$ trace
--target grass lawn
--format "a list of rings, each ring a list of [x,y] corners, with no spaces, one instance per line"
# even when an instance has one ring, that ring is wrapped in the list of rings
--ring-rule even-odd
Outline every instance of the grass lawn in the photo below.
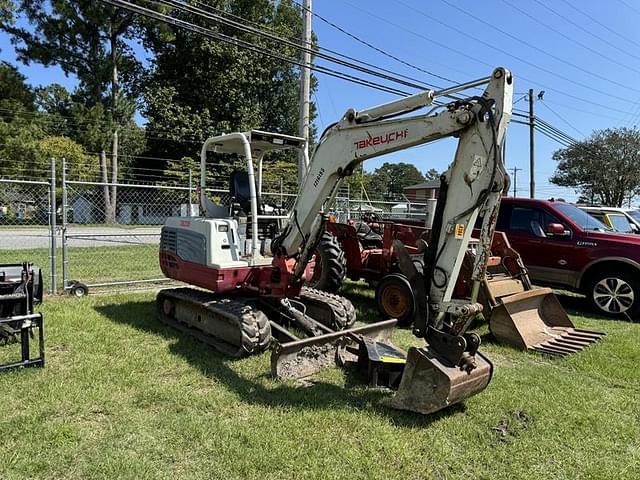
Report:
[[[485,336],[483,350],[495,363],[494,379],[483,393],[444,411],[428,417],[387,409],[378,402],[390,393],[361,386],[353,373],[327,369],[306,386],[269,380],[269,354],[232,361],[156,322],[153,293],[148,293],[48,299],[42,309],[47,319],[47,368],[24,370],[0,375],[0,449],[3,453],[0,476],[4,480],[30,478],[71,479],[105,478],[156,479],[267,479],[324,478],[420,479],[479,478],[640,479],[640,324],[571,315],[580,327],[607,331],[608,337],[584,351],[565,359],[553,360],[494,344],[481,324],[478,331]],[[358,306],[361,321],[378,320],[371,294],[361,284],[351,284],[346,291]],[[421,343],[406,330],[398,330],[394,338],[399,346]]]
[[[159,266],[157,243],[138,245],[78,247],[68,247],[69,279],[80,281],[87,284],[118,281],[164,278]],[[49,285],[50,267],[49,250],[44,248],[19,250],[0,250],[0,263],[19,263],[23,261],[29,261],[39,266],[42,270],[45,285]],[[62,252],[59,247],[56,254],[58,258],[57,274],[59,279],[58,288],[62,287]]]

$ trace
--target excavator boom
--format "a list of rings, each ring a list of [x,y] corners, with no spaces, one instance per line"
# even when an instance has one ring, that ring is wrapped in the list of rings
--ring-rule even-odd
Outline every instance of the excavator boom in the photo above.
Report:
[[[398,250],[400,268],[410,281],[415,296],[416,310],[413,334],[426,340],[427,346],[410,349],[398,393],[390,402],[392,407],[427,413],[435,411],[462,400],[484,389],[491,379],[492,364],[478,352],[480,337],[466,332],[473,317],[483,309],[477,300],[481,280],[484,276],[501,196],[507,185],[502,148],[511,114],[513,82],[511,72],[499,67],[490,77],[460,87],[469,88],[487,84],[484,94],[450,102],[442,113],[405,117],[406,113],[431,104],[442,94],[427,92],[360,112],[349,109],[340,121],[326,130],[312,156],[308,173],[290,215],[288,227],[273,243],[272,250],[276,256],[294,257],[298,260],[290,281],[299,282],[324,227],[320,213],[324,203],[333,199],[342,179],[351,174],[356,166],[368,159],[451,136],[459,137],[459,141],[454,160],[442,178],[432,237],[434,241],[424,251],[424,271],[419,273],[400,242],[393,246]],[[452,299],[454,288],[478,216],[483,219],[473,267],[471,298],[465,301]]]

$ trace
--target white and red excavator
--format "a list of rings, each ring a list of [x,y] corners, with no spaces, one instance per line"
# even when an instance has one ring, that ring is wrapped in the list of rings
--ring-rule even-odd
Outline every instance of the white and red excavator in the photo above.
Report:
[[[236,356],[260,353],[272,345],[272,374],[279,378],[303,377],[329,365],[355,363],[366,370],[370,383],[399,388],[389,403],[393,407],[425,413],[434,412],[482,391],[490,382],[493,366],[479,351],[480,337],[467,331],[472,319],[483,309],[477,298],[486,267],[501,196],[509,185],[503,162],[503,145],[511,115],[513,79],[508,69],[498,68],[488,77],[440,91],[427,91],[361,111],[351,109],[323,133],[313,153],[295,205],[286,215],[276,206],[268,206],[261,198],[263,157],[270,152],[289,148],[306,149],[304,139],[254,130],[209,138],[202,147],[199,196],[203,217],[170,217],[162,229],[160,263],[165,276],[205,289],[183,288],[161,290],[157,297],[159,319],[206,342],[222,352]],[[304,287],[305,279],[312,275],[314,251],[325,230],[323,207],[333,200],[341,181],[365,160],[447,137],[459,139],[455,157],[445,174],[435,214],[430,245],[425,244],[423,269],[419,272],[399,241],[395,246],[401,270],[411,283],[416,303],[413,333],[426,341],[422,347],[411,347],[406,354],[389,341],[395,319],[353,327],[356,311],[346,298]],[[233,154],[245,160],[247,170],[232,173],[230,185],[232,199],[229,205],[219,205],[207,198],[207,159],[214,154]],[[454,288],[477,218],[482,223],[471,275],[470,298],[453,299]],[[484,93],[460,98],[459,92],[484,87]],[[411,112],[431,106],[427,113],[416,115]]]

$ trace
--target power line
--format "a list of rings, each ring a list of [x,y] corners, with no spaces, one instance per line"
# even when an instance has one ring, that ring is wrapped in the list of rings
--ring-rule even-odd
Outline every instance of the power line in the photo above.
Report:
[[[539,122],[535,125],[535,129],[541,133],[543,133],[547,136],[562,144],[566,146],[571,146],[575,144],[575,142],[568,138],[564,136],[559,134],[552,128],[550,128],[543,124]]]
[[[596,18],[584,11],[578,8],[574,5],[566,0],[560,0],[574,10],[588,18],[595,23],[599,25],[611,33],[628,42],[633,44],[637,47],[640,47],[640,43],[636,42],[636,41],[625,36],[620,34],[620,33],[601,22]]]
[[[440,0],[440,1],[473,19],[486,25],[508,37],[528,47],[571,67],[588,74],[594,77],[611,83],[629,90],[640,91],[634,87],[631,87],[618,82],[608,77],[593,72],[567,60],[559,57],[520,38],[482,19],[451,3],[447,0]],[[404,3],[400,0],[396,0],[402,3]],[[636,72],[640,73],[637,69]]]
[[[555,33],[567,40],[593,53],[606,60],[624,68],[640,73],[640,70],[633,67],[625,63],[619,61],[606,54],[594,49],[588,45],[572,37],[553,27],[546,22],[541,20],[507,0],[502,0],[502,2],[538,24]],[[635,57],[639,59],[640,57]]]
[[[338,55],[351,61],[346,61],[324,53],[319,49],[307,48],[299,43],[269,32],[261,28],[257,28],[248,26],[244,23],[237,22],[211,12],[210,10],[196,7],[172,0],[150,0],[154,3],[173,7],[181,11],[191,13],[200,18],[205,18],[214,22],[223,24],[246,33],[252,33],[288,46],[309,53],[314,54],[318,57],[328,61],[360,71],[369,75],[375,76],[421,90],[435,88],[424,83],[416,84],[417,80],[410,77],[404,77],[413,80],[412,84],[401,79],[393,72],[342,54],[335,52]],[[365,68],[354,63],[353,61],[397,76],[392,76],[374,71],[369,68]],[[201,2],[195,1],[196,4],[203,5]]]
[[[534,68],[562,79],[570,83],[618,100],[628,103],[628,98],[622,97],[611,93],[605,90],[601,90],[587,84],[559,74],[553,71],[515,55],[503,49],[470,34],[466,31],[450,25],[430,15],[425,12],[406,3],[402,0],[395,0],[400,4],[439,24],[471,39]],[[622,86],[627,89],[640,92],[640,90],[619,84],[617,86]],[[604,77],[599,77],[611,82],[616,83]],[[575,67],[581,69],[581,67]],[[585,70],[587,73],[591,73]]]
[[[434,77],[454,84],[459,82],[424,69],[408,62],[368,42],[353,34],[331,21],[322,16],[316,12],[310,12],[318,19],[349,37],[383,55],[411,68]],[[294,0],[291,0],[301,8],[305,8],[301,4]]]
[[[579,24],[580,23],[575,22],[566,16],[558,12],[549,6],[545,4],[539,0],[533,0],[542,7],[578,29],[597,39],[618,51],[626,54],[636,59],[640,59],[640,57],[626,50],[620,48],[619,46],[612,43]]]
[[[584,137],[586,137],[586,135],[578,129],[572,124],[550,107],[547,103],[543,101],[543,102],[540,103],[558,118],[575,131]]]
[[[418,82],[425,83],[421,80],[395,72],[344,54],[334,50],[316,44],[312,48],[314,52],[319,51],[327,52],[369,67],[377,68],[381,71],[389,73],[399,77]],[[210,5],[206,5],[197,0],[193,0],[194,3],[203,7],[210,11],[215,11],[222,15],[233,18],[244,25],[248,24],[253,26],[276,34],[282,37],[281,33],[275,31],[267,25],[258,23],[214,7]],[[460,83],[441,76],[429,71],[416,66],[385,52],[386,54],[408,66],[422,72],[441,79],[454,83]],[[310,12],[315,16],[339,29],[342,28],[314,12]],[[300,48],[299,39],[285,36],[284,38],[295,43],[296,48]],[[302,9],[305,7],[294,1],[290,0],[297,6]],[[368,42],[361,41],[359,38],[354,36],[355,39],[369,45]],[[382,54],[383,50],[371,45],[371,48],[378,49]],[[350,33],[345,31],[346,35]],[[439,89],[442,87],[435,87]]]
[[[550,129],[554,131],[559,135],[565,138],[570,142],[574,143],[578,143],[578,140],[577,140],[573,137],[550,123],[546,121],[539,116],[536,116],[536,122],[545,126]]]
[[[559,139],[551,134],[542,129],[537,129],[540,133],[549,138],[559,143],[565,147],[568,147],[572,144],[567,143],[567,142],[560,139]]]
[[[402,31],[409,33],[414,36],[427,41],[442,48],[453,52],[472,61],[494,69],[495,66],[448,45],[433,39],[422,34],[409,29],[386,18],[364,9],[358,5],[354,4],[347,0],[343,0],[344,3],[382,22],[389,24]],[[624,114],[628,114],[630,112],[597,102],[592,99],[586,99],[573,94],[573,93],[556,88],[526,77],[522,75],[518,75],[518,77],[532,84],[537,85],[549,91],[554,91],[562,95],[593,106],[597,106],[606,109]],[[593,90],[589,86],[589,91]]]
[[[301,67],[305,67],[299,61],[260,47],[245,41],[219,33],[215,32],[210,29],[203,27],[166,15],[151,10],[131,3],[120,0],[100,0],[101,2],[133,12],[188,31],[230,44],[239,48],[242,48]],[[389,93],[400,95],[408,95],[409,93],[392,87],[350,75],[324,66],[316,65],[311,65],[310,68],[314,71]]]
[[[640,15],[640,10],[634,7],[624,0],[617,0],[628,8]]]
[[[543,128],[547,130],[558,137],[563,139],[569,143],[574,144],[579,143],[576,139],[572,137],[565,132],[552,125],[544,120],[538,116],[536,116],[535,121],[537,127]]]

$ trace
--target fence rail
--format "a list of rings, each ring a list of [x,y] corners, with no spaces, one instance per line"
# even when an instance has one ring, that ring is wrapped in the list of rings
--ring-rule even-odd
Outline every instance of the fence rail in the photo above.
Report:
[[[66,162],[62,160],[60,170],[56,172],[56,163],[52,158],[49,181],[0,179],[0,263],[14,263],[22,261],[33,261],[47,271],[49,293],[70,292],[78,282],[91,288],[102,289],[142,286],[167,282],[159,267],[158,252],[161,226],[168,216],[195,216],[199,214],[196,189],[192,185],[176,186],[70,180],[66,175]],[[350,198],[347,192],[336,197],[326,211],[335,215],[339,221],[359,220],[372,218],[425,217],[427,205],[407,201],[395,202],[372,201]],[[267,210],[272,207],[274,217],[293,209],[297,194],[283,191],[281,181],[281,192],[260,192],[260,198]],[[206,188],[206,194],[221,205],[228,205],[232,199],[228,190],[216,188]],[[61,265],[61,279],[57,276]],[[55,181],[58,172],[61,181]]]

